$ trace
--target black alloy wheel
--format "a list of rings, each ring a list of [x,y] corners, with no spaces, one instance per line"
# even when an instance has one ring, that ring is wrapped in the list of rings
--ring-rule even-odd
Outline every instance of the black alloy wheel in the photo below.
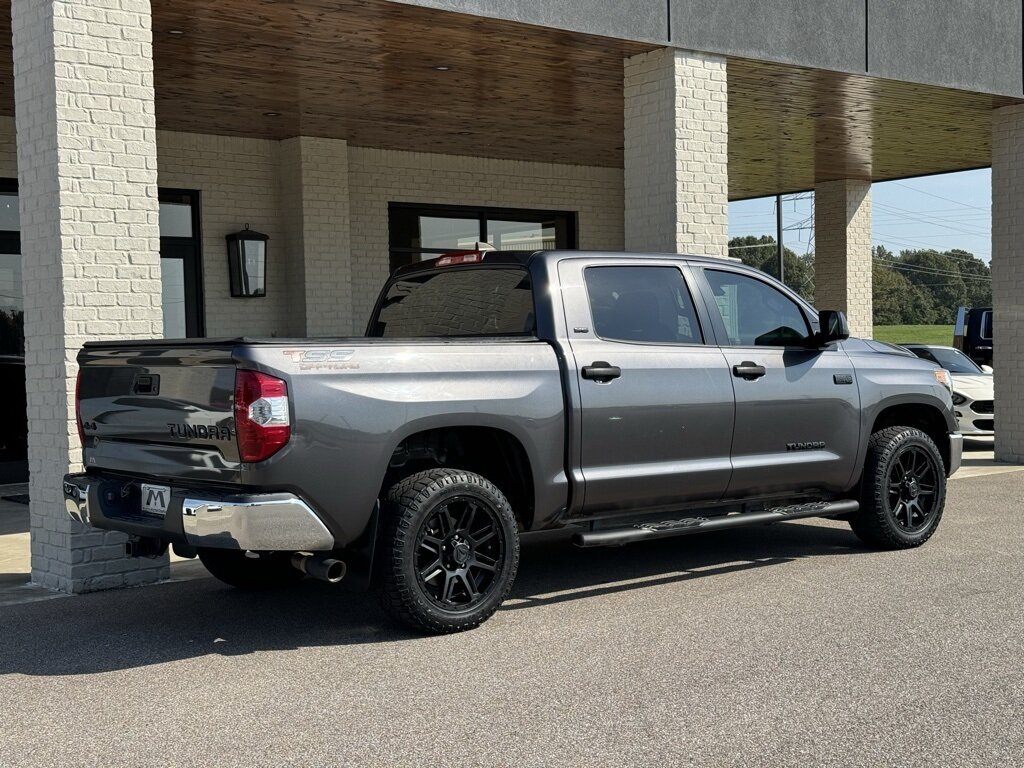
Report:
[[[393,485],[384,498],[378,584],[383,607],[395,618],[419,630],[434,633],[456,632],[474,628],[491,616],[509,594],[518,568],[519,550],[518,523],[506,498],[494,484],[474,472],[438,467],[415,474]]]
[[[447,610],[454,608],[469,608],[483,601],[495,586],[495,577],[503,565],[504,551],[502,530],[496,510],[482,499],[466,496],[457,496],[438,506],[424,523],[417,538],[416,568],[421,589],[440,607]]]
[[[941,454],[930,436],[916,427],[891,426],[877,431],[871,435],[859,490],[860,509],[849,516],[848,520],[854,533],[867,544],[881,549],[906,549],[922,545],[935,533],[941,519],[945,502],[946,480],[945,465]]]
[[[908,444],[899,451],[890,465],[889,474],[889,505],[892,517],[897,526],[907,533],[916,533],[926,528],[935,512],[937,499],[936,492],[940,470],[935,464],[934,457],[921,446]]]

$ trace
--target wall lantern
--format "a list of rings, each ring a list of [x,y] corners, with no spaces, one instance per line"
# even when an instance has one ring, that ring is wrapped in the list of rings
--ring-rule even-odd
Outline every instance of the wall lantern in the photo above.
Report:
[[[244,230],[226,236],[229,266],[230,290],[232,297],[264,297],[266,293],[266,259],[268,235],[249,230],[248,223]]]

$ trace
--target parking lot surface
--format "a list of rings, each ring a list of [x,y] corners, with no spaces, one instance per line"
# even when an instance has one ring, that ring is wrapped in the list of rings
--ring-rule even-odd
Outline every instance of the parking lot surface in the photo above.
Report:
[[[615,549],[576,550],[559,538],[527,542],[513,599],[479,630],[450,637],[420,637],[388,623],[371,599],[311,581],[295,590],[262,595],[236,592],[211,579],[192,561],[173,565],[176,581],[158,586],[0,606],[0,765],[442,765],[987,766],[1024,764],[1024,514],[1024,473],[1014,472],[951,481],[946,516],[936,537],[919,551],[883,553],[863,549],[844,523],[813,521],[682,538]]]

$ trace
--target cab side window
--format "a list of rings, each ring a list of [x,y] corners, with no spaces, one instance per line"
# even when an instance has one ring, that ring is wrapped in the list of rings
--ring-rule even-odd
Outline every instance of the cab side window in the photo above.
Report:
[[[703,344],[703,339],[692,300],[680,270],[676,267],[644,266],[588,267],[584,273],[595,332],[599,337],[606,340],[642,343]]]
[[[715,300],[715,306],[723,322],[730,344],[736,346],[784,346],[801,344],[810,336],[811,330],[803,313],[798,305],[781,291],[757,279],[735,272],[706,269],[704,274],[712,290]]]

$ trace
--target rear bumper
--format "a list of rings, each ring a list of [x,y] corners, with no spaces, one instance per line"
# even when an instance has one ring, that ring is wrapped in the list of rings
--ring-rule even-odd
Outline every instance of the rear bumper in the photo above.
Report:
[[[67,512],[72,519],[94,527],[196,547],[264,551],[328,551],[335,548],[335,539],[314,510],[300,498],[290,493],[252,494],[173,488],[166,515],[142,513],[140,501],[140,482],[122,477],[107,477],[100,475],[71,474],[64,477],[63,488]]]
[[[959,469],[962,463],[963,441],[963,436],[959,433],[949,433],[949,466],[947,470],[947,475],[951,475]]]

